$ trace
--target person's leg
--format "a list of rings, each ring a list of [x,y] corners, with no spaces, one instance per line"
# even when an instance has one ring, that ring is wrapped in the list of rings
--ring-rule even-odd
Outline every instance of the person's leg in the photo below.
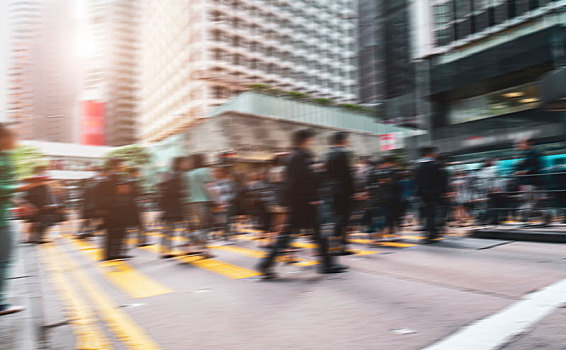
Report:
[[[143,246],[147,244],[146,236],[145,231],[142,224],[140,222],[137,227],[133,228],[137,231],[137,245],[139,246]]]
[[[161,236],[160,251],[162,255],[171,253],[171,238],[172,232],[174,229],[174,227],[171,222],[165,221],[163,223],[163,228],[161,232]]]
[[[5,299],[6,287],[8,276],[9,271],[11,263],[11,257],[13,249],[13,237],[10,226],[6,225],[7,226],[0,226],[0,307],[6,303]]]
[[[104,247],[104,259],[110,259],[114,258],[112,248],[113,250],[113,244],[112,239],[113,231],[110,224],[109,223],[105,221],[104,226],[105,226]]]
[[[118,226],[116,229],[115,236],[115,253],[117,257],[123,257],[127,256],[127,248],[124,242],[127,236],[127,232],[128,232],[127,228],[122,226]]]
[[[436,209],[435,201],[431,199],[426,199],[423,201],[422,214],[425,222],[424,229],[427,232],[429,240],[435,238],[436,234],[437,227],[436,218],[436,213],[437,207]]]
[[[329,250],[328,242],[327,238],[322,235],[320,229],[319,225],[317,224],[316,219],[312,221],[311,225],[312,227],[312,233],[313,239],[318,246],[318,255],[321,262],[323,268],[330,268],[333,264],[333,260]]]
[[[270,271],[276,258],[282,251],[288,247],[291,240],[291,234],[293,231],[292,225],[286,225],[285,229],[279,234],[275,243],[273,244],[269,253],[265,258],[263,258],[258,266],[258,270],[262,273],[268,278],[273,277],[272,273]],[[290,222],[292,219],[290,217]]]

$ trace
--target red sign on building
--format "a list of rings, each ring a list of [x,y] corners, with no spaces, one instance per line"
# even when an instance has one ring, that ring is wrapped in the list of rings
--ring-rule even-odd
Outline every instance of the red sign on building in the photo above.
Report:
[[[105,144],[105,106],[103,102],[89,101],[80,101],[81,119],[81,143],[85,145],[101,146]]]

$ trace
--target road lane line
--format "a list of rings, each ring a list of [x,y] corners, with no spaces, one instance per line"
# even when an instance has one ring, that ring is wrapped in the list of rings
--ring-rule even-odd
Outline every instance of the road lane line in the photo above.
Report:
[[[156,350],[160,348],[133,319],[121,310],[105,293],[79,266],[71,255],[64,250],[61,246],[57,244],[53,247],[57,250],[56,255],[60,263],[68,267],[76,279],[81,284],[83,290],[95,306],[97,312],[115,336],[117,340],[123,343],[127,349],[136,350]]]
[[[83,240],[69,238],[68,241],[78,250],[83,253],[86,257],[95,262],[97,268],[110,282],[133,298],[143,298],[156,296],[173,292],[173,290],[152,279],[131,266],[127,262],[117,260],[100,262],[103,254],[103,250]]]
[[[566,305],[566,278],[541,290],[525,295],[522,300],[507,307],[493,315],[475,322],[465,327],[443,340],[424,349],[425,350],[491,350],[500,349],[519,335],[525,333],[534,325],[563,305]]]
[[[64,305],[63,309],[69,320],[76,338],[75,348],[79,350],[88,350],[111,349],[113,348],[98,325],[96,316],[65,276],[63,268],[54,253],[54,249],[51,244],[47,244],[40,247],[41,256],[43,261],[48,267],[50,280],[54,283],[59,292],[59,296]],[[66,266],[67,270],[70,267]]]

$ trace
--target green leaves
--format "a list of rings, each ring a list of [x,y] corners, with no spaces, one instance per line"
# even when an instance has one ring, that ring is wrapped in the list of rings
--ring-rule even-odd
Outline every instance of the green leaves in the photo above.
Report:
[[[111,158],[118,157],[124,159],[128,165],[133,166],[141,166],[149,163],[151,159],[151,156],[143,146],[135,145],[128,145],[115,150],[107,154],[105,158]]]
[[[49,166],[49,161],[48,157],[37,148],[33,146],[27,145],[21,145],[13,151],[13,158],[15,166],[18,179],[23,179],[29,177],[33,175],[33,169],[37,166]]]

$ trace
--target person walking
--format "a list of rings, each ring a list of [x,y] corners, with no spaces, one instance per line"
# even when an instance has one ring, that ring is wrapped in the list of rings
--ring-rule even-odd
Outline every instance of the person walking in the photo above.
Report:
[[[98,198],[96,200],[98,211],[103,216],[103,225],[106,232],[104,244],[104,260],[110,260],[131,258],[131,256],[124,255],[123,246],[123,242],[125,238],[126,230],[132,219],[127,209],[130,204],[131,195],[134,191],[131,184],[123,176],[124,161],[119,158],[111,158],[106,162],[105,171],[106,174],[97,187],[97,194]]]
[[[51,188],[46,184],[39,186],[35,186],[31,188],[24,193],[23,198],[29,205],[35,208],[33,215],[29,216],[30,230],[30,235],[28,243],[38,243],[40,244],[48,242],[44,239],[44,235],[48,228],[53,224],[52,219],[52,207]],[[33,171],[33,177],[24,180],[29,183],[35,183],[47,180],[48,178],[46,174],[47,167],[43,166],[36,166]]]
[[[185,186],[183,175],[187,159],[184,157],[178,157],[173,160],[170,173],[166,174],[164,179],[159,185],[159,207],[162,212],[161,217],[164,227],[160,247],[161,258],[171,258],[175,256],[172,253],[172,242],[178,229],[184,228],[185,221],[185,217],[183,209],[183,201],[186,195]]]
[[[345,132],[337,132],[332,134],[330,140],[331,146],[325,157],[325,168],[332,198],[332,209],[335,220],[334,231],[334,242],[340,242],[340,248],[337,255],[352,255],[354,252],[348,249],[348,227],[353,205],[354,183],[353,170],[351,164],[351,154],[348,149],[349,143],[349,134]]]
[[[140,170],[136,167],[130,167],[127,171],[127,177],[126,181],[130,184],[132,191],[128,197],[127,211],[126,215],[131,221],[127,224],[128,228],[136,232],[137,234],[137,247],[143,247],[149,245],[146,235],[145,226],[140,208],[140,204],[142,195],[140,180]]]
[[[271,279],[277,277],[272,270],[275,259],[282,251],[288,247],[291,240],[291,234],[303,229],[312,229],[312,235],[318,246],[318,255],[321,260],[319,273],[339,273],[346,270],[347,266],[334,263],[333,259],[329,253],[327,239],[322,236],[318,223],[317,214],[317,206],[321,204],[316,186],[317,182],[316,176],[311,167],[313,156],[311,150],[315,134],[313,130],[308,128],[295,131],[292,136],[293,151],[290,156],[285,172],[285,180],[286,184],[285,195],[289,211],[288,222],[285,229],[278,237],[270,252],[258,265],[258,270],[264,279]]]
[[[14,305],[10,305],[7,301],[5,295],[12,255],[14,247],[14,241],[13,230],[10,221],[10,211],[12,207],[12,200],[15,193],[28,191],[34,188],[48,185],[45,179],[36,179],[36,181],[22,185],[17,185],[14,164],[12,159],[11,152],[16,148],[16,135],[7,125],[0,123],[0,316],[11,314],[23,311],[25,307]],[[23,202],[20,206],[29,214],[33,214],[35,208]]]
[[[214,179],[211,168],[205,165],[205,155],[198,153],[191,156],[191,169],[186,175],[186,182],[190,188],[189,201],[189,207],[190,219],[196,223],[195,227],[195,231],[191,232],[192,236],[192,243],[199,246],[200,251],[188,251],[188,253],[198,253],[205,258],[212,258],[213,256],[207,249],[208,234],[213,222],[212,213],[214,196],[212,192],[212,188]]]
[[[440,165],[437,161],[437,152],[435,147],[422,147],[421,152],[422,157],[418,162],[418,166],[416,170],[416,196],[421,200],[422,206],[422,215],[424,219],[424,230],[427,234],[427,238],[426,243],[433,243],[439,232],[439,210],[445,191],[445,175]]]

